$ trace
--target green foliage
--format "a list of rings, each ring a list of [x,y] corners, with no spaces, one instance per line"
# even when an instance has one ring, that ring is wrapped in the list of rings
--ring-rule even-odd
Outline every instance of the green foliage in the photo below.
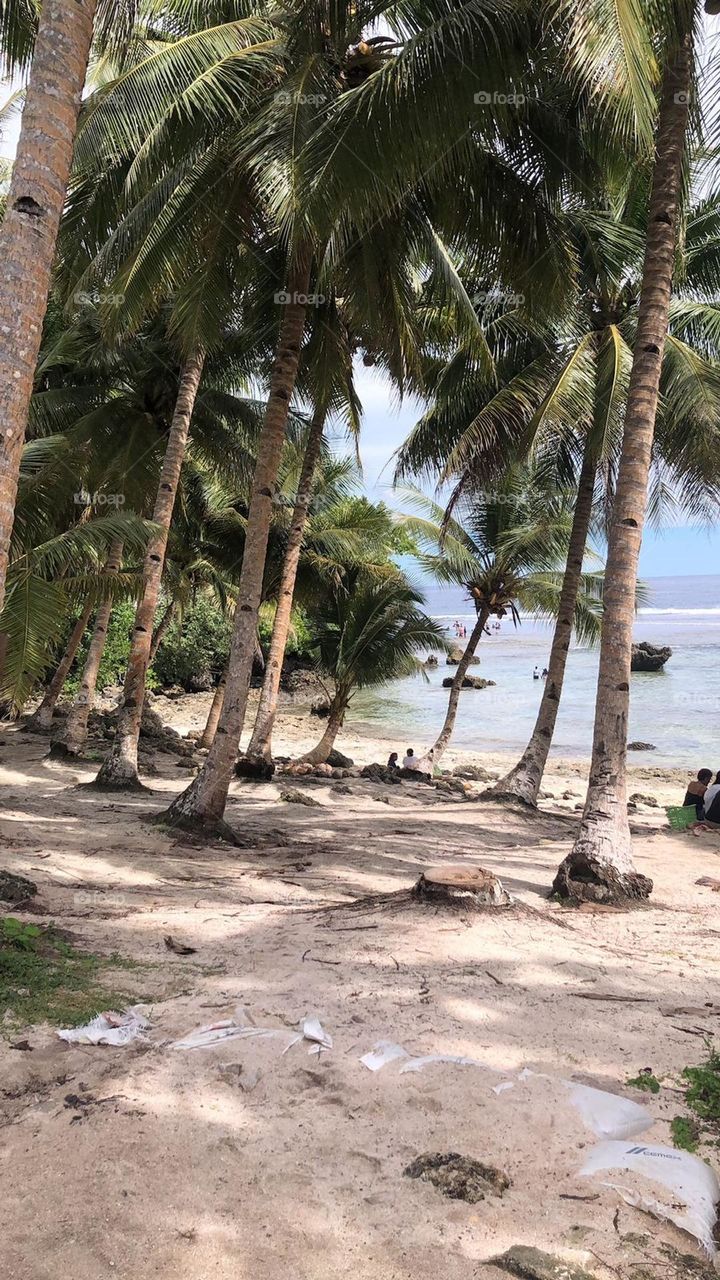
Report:
[[[696,1067],[688,1067],[683,1070],[683,1078],[689,1082],[685,1097],[687,1105],[702,1119],[714,1125],[720,1125],[720,1053],[710,1048],[706,1062]]]
[[[119,967],[116,957],[104,957],[79,951],[62,939],[55,928],[25,924],[14,917],[0,917],[0,1012],[6,1017],[6,1028],[11,1031],[18,1026],[48,1021],[54,1025],[74,1025],[87,1021],[102,1009],[114,1004],[127,1004],[129,994],[109,991],[98,981],[101,970],[106,967]]]
[[[97,685],[98,690],[123,683],[130,647],[130,637],[135,615],[135,604],[131,601],[125,601],[118,604],[113,610],[109,622],[103,655],[100,666]],[[92,634],[94,618],[91,619],[78,652],[72,672],[65,685],[65,693],[73,695],[78,689]],[[148,687],[151,691],[158,685],[151,669],[148,681]]]
[[[229,654],[231,630],[231,621],[219,608],[215,600],[200,594],[181,619],[174,621],[170,626],[156,656],[153,667],[157,679],[162,686],[178,684],[187,689],[192,688],[192,679],[209,672],[216,677],[222,672]]]
[[[701,1135],[700,1127],[696,1121],[689,1117],[675,1116],[671,1122],[671,1136],[675,1147],[692,1153],[697,1151]]]
[[[310,656],[312,645],[312,634],[305,611],[297,606],[293,611],[291,619],[291,626],[285,651],[286,656],[302,658],[306,658]],[[261,607],[258,626],[258,635],[263,652],[267,653],[271,640],[274,622],[275,610],[271,606],[267,605]]]
[[[642,1074],[634,1078],[630,1078],[625,1082],[628,1086],[636,1088],[640,1090],[656,1094],[660,1091],[660,1083],[653,1074]]]

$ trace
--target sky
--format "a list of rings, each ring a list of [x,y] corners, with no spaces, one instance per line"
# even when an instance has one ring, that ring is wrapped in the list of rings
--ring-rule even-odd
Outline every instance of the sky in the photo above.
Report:
[[[380,374],[359,364],[356,370],[357,387],[364,406],[364,414],[360,444],[360,451],[365,487],[369,497],[394,505],[392,490],[393,456],[422,412],[422,405],[413,400],[398,408],[389,384]],[[640,573],[643,578],[711,574],[720,572],[720,527],[707,530],[684,525],[655,531],[647,528],[644,535],[640,564]]]

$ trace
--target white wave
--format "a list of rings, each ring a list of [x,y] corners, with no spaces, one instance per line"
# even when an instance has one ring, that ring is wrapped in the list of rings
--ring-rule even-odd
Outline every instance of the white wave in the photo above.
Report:
[[[637,611],[639,616],[662,615],[681,615],[712,616],[720,615],[720,605],[715,607],[699,608],[641,608]]]

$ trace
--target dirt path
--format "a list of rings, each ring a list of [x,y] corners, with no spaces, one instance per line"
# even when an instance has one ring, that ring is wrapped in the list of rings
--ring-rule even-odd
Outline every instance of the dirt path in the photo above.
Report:
[[[38,882],[42,914],[92,952],[117,953],[141,966],[107,976],[149,1007],[150,1039],[122,1049],[65,1045],[47,1025],[24,1031],[33,1051],[17,1051],[0,1039],[2,1114],[2,1274],[10,1280],[96,1280],[109,1275],[135,1280],[323,1279],[351,1274],[355,1280],[498,1280],[502,1273],[487,1261],[516,1242],[559,1253],[599,1278],[629,1277],[666,1242],[700,1259],[689,1237],[621,1204],[617,1193],[576,1175],[594,1139],[551,1080],[495,1094],[492,1086],[525,1066],[553,1077],[589,1080],[647,1105],[656,1121],[642,1141],[669,1143],[669,1120],[682,1109],[676,1074],[703,1055],[702,1033],[715,1032],[720,969],[718,897],[694,881],[720,872],[720,840],[669,836],[651,813],[638,819],[637,866],[656,881],[652,909],[628,915],[611,912],[567,914],[544,898],[575,821],[568,808],[531,817],[413,787],[385,788],[351,779],[349,795],[330,783],[305,787],[322,808],[282,804],[279,784],[236,786],[227,817],[248,842],[248,849],[195,848],[146,824],[187,776],[163,755],[149,795],[106,798],[72,784],[92,777],[95,768],[46,763],[44,740],[9,731],[0,752],[3,865]],[[355,899],[408,887],[425,865],[476,861],[499,875],[518,906],[481,919],[349,906]],[[468,1205],[402,1173],[420,1153],[456,1151],[502,1169],[513,1181],[505,1195]],[[290,1036],[232,1041],[201,1051],[174,1050],[169,1043],[205,1023],[232,1016],[239,1005],[257,1026],[291,1030],[314,1012],[334,1038],[331,1052],[312,1056],[305,1041],[281,1053]],[[411,1053],[471,1055],[483,1068],[441,1064],[401,1075],[397,1063],[373,1074],[358,1059],[382,1038],[398,1041]],[[623,1086],[646,1066],[667,1083],[655,1098]],[[186,958],[166,950],[167,934],[198,949]],[[707,1006],[704,1014],[663,1016],[662,1008]]]

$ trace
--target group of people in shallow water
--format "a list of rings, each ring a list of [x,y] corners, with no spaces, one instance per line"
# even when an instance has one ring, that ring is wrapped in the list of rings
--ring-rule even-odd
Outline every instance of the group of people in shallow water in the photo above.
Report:
[[[720,827],[720,772],[716,773],[714,781],[711,769],[700,769],[696,779],[689,783],[683,803],[683,807],[695,806],[698,822],[693,829],[698,830]]]

